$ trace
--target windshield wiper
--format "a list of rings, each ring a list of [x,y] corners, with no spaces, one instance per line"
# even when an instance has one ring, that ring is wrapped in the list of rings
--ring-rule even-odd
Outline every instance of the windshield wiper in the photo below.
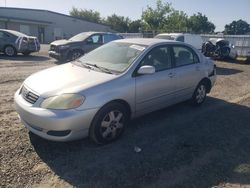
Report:
[[[84,62],[85,66],[91,66],[96,68],[102,71],[110,74],[114,74],[115,73],[110,70],[110,69],[99,66],[95,64],[85,63]]]
[[[84,63],[78,59],[78,60],[75,61],[81,64],[80,65],[86,68],[91,69],[92,69],[92,67],[86,63]]]

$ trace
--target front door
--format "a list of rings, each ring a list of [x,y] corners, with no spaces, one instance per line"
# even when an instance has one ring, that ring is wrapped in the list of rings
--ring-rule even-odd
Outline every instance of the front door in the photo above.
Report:
[[[84,47],[83,51],[87,53],[102,45],[103,43],[103,36],[100,34],[95,34],[86,39],[86,43],[85,41],[83,49]]]
[[[169,46],[158,46],[153,49],[145,56],[140,65],[140,67],[146,65],[150,65],[155,67],[156,71],[154,74],[148,75],[136,75],[136,111],[137,115],[143,114],[149,112],[165,107],[173,103],[172,99],[171,101],[172,96],[176,89],[175,84],[175,74],[173,71],[173,64],[171,60],[171,55]]]

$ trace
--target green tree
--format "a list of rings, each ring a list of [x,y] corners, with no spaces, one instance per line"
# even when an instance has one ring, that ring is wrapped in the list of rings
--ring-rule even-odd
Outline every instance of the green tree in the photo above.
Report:
[[[107,17],[104,22],[106,23],[104,24],[110,25],[113,30],[120,32],[128,32],[129,30],[129,25],[131,21],[130,20],[128,17],[119,16],[115,14],[112,15]]]
[[[135,21],[131,21],[129,24],[128,32],[132,33],[136,33],[140,32],[142,28],[142,24],[141,20],[133,20]]]
[[[190,17],[188,20],[188,25],[192,32],[197,33],[213,33],[215,29],[215,25],[211,22],[210,22],[206,16],[199,12],[197,13],[199,14],[195,14],[191,16]]]
[[[248,23],[247,22],[240,19],[241,20],[231,22],[230,24],[226,25],[225,24],[225,28],[224,33],[227,34],[235,34],[242,35],[247,33],[250,32],[250,28]]]
[[[87,21],[99,23],[101,23],[101,17],[99,12],[98,11],[83,9],[78,9],[74,7],[73,6],[71,11],[70,9],[70,15],[78,18],[83,19]]]
[[[180,11],[174,10],[167,18],[164,27],[164,31],[169,32],[187,32],[188,28],[188,18],[187,14],[182,11]]]
[[[142,20],[145,28],[143,29],[152,30],[159,30],[163,29],[164,23],[165,25],[167,15],[173,11],[172,7],[170,3],[162,3],[161,0],[157,0],[156,4],[156,8],[154,9],[151,7],[147,6],[147,8],[142,14]]]

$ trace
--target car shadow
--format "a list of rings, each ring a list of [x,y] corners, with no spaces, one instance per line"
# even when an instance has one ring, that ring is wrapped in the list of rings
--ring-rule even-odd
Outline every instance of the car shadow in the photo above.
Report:
[[[230,75],[237,74],[242,72],[244,71],[240,70],[232,68],[227,68],[218,66],[218,65],[217,63],[216,71],[217,75]]]
[[[59,177],[75,187],[200,187],[211,187],[224,182],[240,184],[242,185],[250,183],[250,172],[249,168],[250,164],[250,108],[243,105],[235,104],[214,98],[208,97],[206,103],[197,108],[183,103],[152,113],[131,121],[125,133],[120,139],[113,143],[103,146],[95,145],[87,139],[65,143],[49,142],[30,133],[30,139],[37,153],[40,157]]]
[[[241,64],[245,65],[249,64],[249,60],[246,58],[238,58],[236,59],[228,58],[223,60],[219,59],[214,59],[214,60],[227,63],[237,64]]]
[[[41,62],[50,60],[50,58],[46,56],[35,53],[33,54],[31,54],[27,56],[17,54],[19,55],[13,57],[9,57],[2,54],[0,55],[0,59],[8,60],[17,61],[24,61],[29,62],[27,61]]]

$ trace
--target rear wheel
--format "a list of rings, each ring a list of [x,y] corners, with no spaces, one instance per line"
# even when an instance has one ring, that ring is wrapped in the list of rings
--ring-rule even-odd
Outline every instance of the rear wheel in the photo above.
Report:
[[[191,100],[194,105],[198,106],[200,105],[205,101],[206,97],[208,91],[207,86],[205,82],[203,82],[199,83],[199,84],[195,90]]]
[[[120,137],[124,130],[128,121],[128,117],[129,117],[127,109],[121,104],[119,103],[113,102],[115,103],[110,103],[104,106],[96,115],[91,125],[90,129],[90,133],[89,135],[91,139],[95,142],[99,144],[106,144],[115,140]]]
[[[12,57],[16,55],[17,55],[17,53],[16,49],[12,46],[6,46],[4,49],[4,54],[10,57]]]

